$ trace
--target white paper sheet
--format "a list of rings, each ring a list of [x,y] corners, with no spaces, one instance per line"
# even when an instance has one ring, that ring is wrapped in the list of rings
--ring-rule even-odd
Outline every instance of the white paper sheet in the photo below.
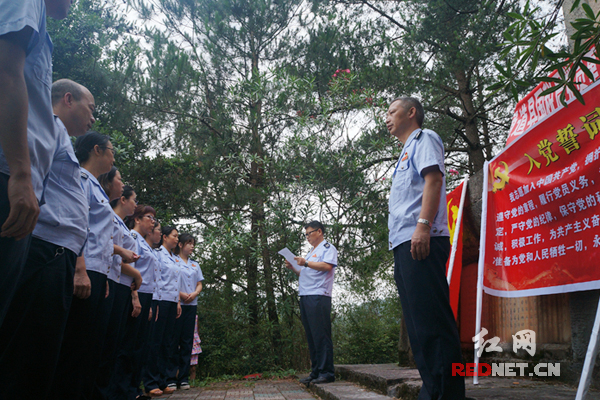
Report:
[[[295,255],[286,247],[278,252],[278,254],[282,255],[293,267],[298,268],[302,268],[294,259]]]

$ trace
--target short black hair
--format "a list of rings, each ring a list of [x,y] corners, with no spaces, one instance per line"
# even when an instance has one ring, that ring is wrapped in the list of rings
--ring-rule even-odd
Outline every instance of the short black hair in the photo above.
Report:
[[[77,138],[74,146],[75,154],[80,164],[82,164],[89,160],[90,154],[96,145],[100,146],[101,148],[105,148],[110,140],[109,136],[101,134],[96,131],[90,130],[85,134]]]
[[[123,188],[123,192],[121,197],[125,197],[125,199],[130,199],[130,198],[135,192],[135,190],[129,185],[125,185]],[[116,207],[120,199],[120,198],[111,201],[110,204],[113,209]]]
[[[304,229],[311,228],[316,229],[320,229],[324,235],[325,231],[325,228],[321,222],[314,220],[305,225],[304,228]]]
[[[416,122],[418,123],[419,127],[423,127],[424,117],[424,109],[420,101],[413,97],[403,96],[405,97],[398,97],[393,100],[390,105],[396,101],[400,101],[402,106],[407,112],[410,108],[414,107],[416,111]]]
[[[170,235],[172,232],[173,231],[178,229],[174,226],[173,226],[168,225],[161,228],[161,237]]]

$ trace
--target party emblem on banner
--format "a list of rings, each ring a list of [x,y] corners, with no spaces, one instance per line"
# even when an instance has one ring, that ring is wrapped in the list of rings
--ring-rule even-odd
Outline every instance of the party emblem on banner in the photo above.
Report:
[[[600,180],[600,81],[583,92],[586,105],[574,102],[532,125],[528,131],[508,146],[489,163],[486,212],[485,264],[483,274],[485,291],[496,296],[511,297],[546,294],[600,288],[600,269],[589,267],[596,264],[600,253],[600,192],[595,183]]]
[[[500,190],[503,190],[506,185],[509,181],[509,170],[508,166],[503,160],[498,163],[502,166],[498,166],[492,171],[494,171],[492,175],[494,179],[493,188],[492,190],[494,193]],[[489,164],[492,165],[494,164]]]

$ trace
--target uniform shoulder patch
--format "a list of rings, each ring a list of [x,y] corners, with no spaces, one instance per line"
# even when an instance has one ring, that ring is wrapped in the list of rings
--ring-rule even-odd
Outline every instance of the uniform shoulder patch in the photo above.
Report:
[[[137,239],[137,233],[133,232],[131,232],[131,236],[135,239]]]
[[[329,243],[325,243],[324,246],[326,248],[330,248],[331,245]]]
[[[82,178],[84,179],[88,179],[89,177],[87,173],[83,171],[80,171],[81,175]]]

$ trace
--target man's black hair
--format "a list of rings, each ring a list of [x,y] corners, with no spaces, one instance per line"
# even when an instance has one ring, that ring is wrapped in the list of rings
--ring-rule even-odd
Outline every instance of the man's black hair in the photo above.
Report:
[[[399,101],[404,109],[407,111],[414,107],[416,111],[415,117],[419,127],[423,127],[424,117],[424,109],[422,105],[419,100],[413,97],[398,97],[393,100],[391,104],[397,101]]]
[[[304,226],[304,229],[311,228],[316,229],[314,230],[320,229],[324,235],[325,231],[325,228],[321,222],[314,220]]]

